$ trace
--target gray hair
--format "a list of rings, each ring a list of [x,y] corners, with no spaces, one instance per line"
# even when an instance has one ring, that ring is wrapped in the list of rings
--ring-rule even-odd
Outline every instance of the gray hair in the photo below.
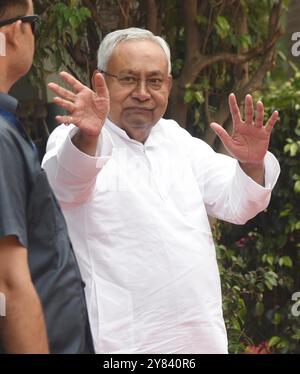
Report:
[[[163,38],[154,35],[151,31],[143,29],[137,28],[128,28],[114,31],[106,35],[102,41],[99,48],[98,53],[98,70],[106,70],[108,62],[116,46],[121,42],[127,40],[151,40],[157,44],[162,48],[166,55],[168,64],[168,73],[171,74],[171,57],[169,45],[167,43]]]

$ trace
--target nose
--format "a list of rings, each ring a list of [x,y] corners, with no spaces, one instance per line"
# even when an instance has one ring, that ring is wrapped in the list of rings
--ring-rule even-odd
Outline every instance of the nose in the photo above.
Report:
[[[148,90],[147,84],[145,80],[139,79],[133,91],[132,92],[132,97],[140,101],[144,101],[148,100],[151,96],[151,95]]]

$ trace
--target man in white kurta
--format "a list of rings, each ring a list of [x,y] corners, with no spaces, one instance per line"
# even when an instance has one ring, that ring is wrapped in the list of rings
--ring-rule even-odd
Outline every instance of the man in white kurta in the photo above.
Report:
[[[47,153],[43,162],[51,184],[63,209],[84,282],[91,326],[96,352],[101,353],[227,353],[227,337],[223,318],[220,282],[213,239],[207,215],[241,225],[267,207],[273,187],[279,175],[279,164],[271,153],[265,152],[261,161],[264,175],[262,185],[245,173],[242,160],[215,153],[206,143],[192,136],[174,121],[160,118],[152,124],[146,138],[142,139],[125,126],[113,122],[115,115],[104,116],[93,152],[86,151],[74,141],[79,133],[84,133],[91,120],[84,122],[76,118],[76,98],[52,85],[55,91],[75,105],[67,107],[63,101],[57,103],[70,110],[73,118],[68,120],[76,125],[61,125],[50,136]],[[142,120],[147,121],[148,112],[130,107],[124,124],[138,117],[139,126],[135,127],[140,131]],[[108,97],[102,75],[98,73],[95,91],[100,95]],[[86,88],[65,75],[65,79],[72,84],[77,94]],[[139,99],[144,104],[148,99],[144,97],[130,97],[132,103]],[[139,40],[120,43],[126,44],[145,43]],[[114,109],[114,97],[110,95],[110,101]],[[155,47],[161,48],[151,41],[146,41]],[[132,57],[128,63],[136,63]],[[67,123],[68,118],[60,118]],[[113,71],[114,63],[109,66]],[[143,74],[144,65],[140,68]],[[111,87],[108,81],[108,91]]]

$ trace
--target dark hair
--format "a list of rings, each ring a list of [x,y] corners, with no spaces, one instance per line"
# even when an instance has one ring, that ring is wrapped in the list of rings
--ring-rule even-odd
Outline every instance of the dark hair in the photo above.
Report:
[[[29,4],[28,0],[0,0],[0,21],[5,19],[6,18],[11,18],[19,16],[25,15],[28,10],[29,6]]]

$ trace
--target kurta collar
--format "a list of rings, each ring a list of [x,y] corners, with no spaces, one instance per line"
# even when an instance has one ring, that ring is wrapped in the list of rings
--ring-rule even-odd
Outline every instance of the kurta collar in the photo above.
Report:
[[[141,146],[142,145],[146,147],[155,146],[161,143],[162,139],[163,141],[161,134],[160,136],[161,128],[161,124],[159,120],[153,127],[145,143],[144,144],[140,142],[130,138],[125,131],[118,126],[109,119],[107,117],[105,124],[106,128],[107,127],[116,134],[127,141],[128,142]]]

